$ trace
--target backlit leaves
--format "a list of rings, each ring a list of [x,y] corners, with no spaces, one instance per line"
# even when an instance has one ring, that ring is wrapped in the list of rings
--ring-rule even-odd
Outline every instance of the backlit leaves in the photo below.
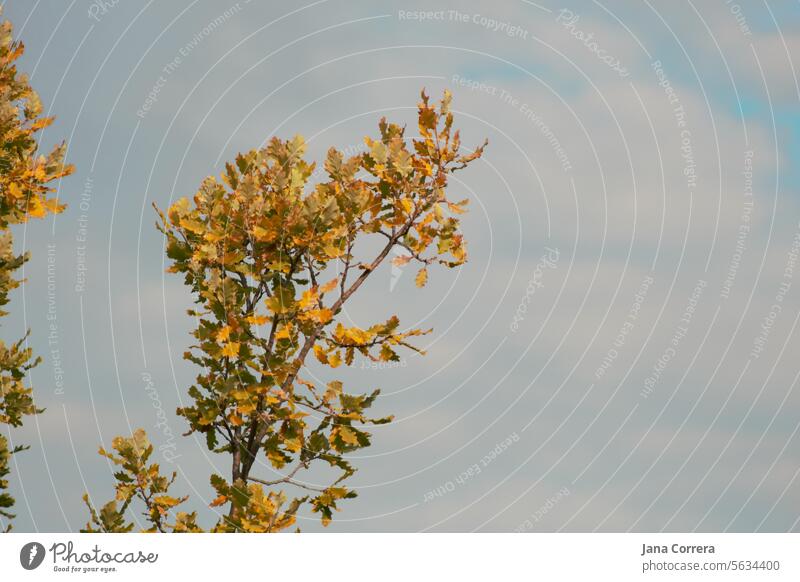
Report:
[[[114,475],[116,482],[116,494],[114,500],[107,503],[97,512],[87,495],[83,495],[90,512],[90,520],[81,532],[130,532],[135,525],[125,519],[125,512],[132,503],[137,502],[144,508],[143,514],[150,526],[146,531],[157,532],[178,531],[182,532],[199,531],[195,515],[173,510],[187,500],[187,496],[178,498],[169,495],[169,489],[176,477],[175,472],[169,478],[161,475],[158,464],[147,464],[154,449],[144,431],[138,428],[130,438],[116,437],[112,444],[113,452],[108,452],[102,448],[98,451],[120,469]]]
[[[207,177],[192,198],[181,198],[159,214],[158,228],[165,234],[169,271],[183,276],[197,306],[188,313],[195,318],[194,343],[184,356],[198,367],[198,375],[189,390],[190,402],[177,412],[188,422],[190,432],[202,433],[210,450],[232,456],[230,476],[212,475],[212,505],[221,515],[213,531],[272,532],[291,527],[304,503],[327,525],[342,501],[356,495],[342,483],[355,472],[346,455],[371,444],[370,426],[391,422],[391,416],[373,417],[368,414],[380,391],[351,394],[334,376],[317,385],[304,374],[308,365],[325,366],[328,372],[315,372],[314,377],[333,375],[340,365],[352,365],[358,357],[381,361],[399,361],[398,349],[422,351],[410,342],[431,330],[403,329],[396,315],[377,323],[356,324],[343,316],[344,305],[389,256],[395,256],[395,265],[419,263],[418,286],[425,285],[431,265],[460,266],[468,258],[458,219],[465,203],[446,198],[448,175],[480,156],[483,148],[462,154],[457,131],[453,134],[448,92],[436,108],[423,92],[418,114],[419,138],[406,137],[404,127],[381,119],[378,136],[365,138],[366,152],[349,157],[331,147],[323,164],[326,178],[310,186],[315,164],[303,160],[306,144],[301,136],[285,141],[274,136],[264,148],[238,155],[218,177]],[[331,484],[302,481],[304,471],[320,463],[339,473]],[[152,498],[165,504],[183,501],[159,495]]]
[[[26,222],[30,217],[41,218],[47,214],[61,212],[64,208],[57,199],[48,197],[55,190],[49,183],[73,172],[72,166],[64,164],[65,144],[58,145],[46,155],[37,155],[38,145],[35,134],[52,123],[53,117],[40,117],[43,109],[38,96],[29,85],[27,77],[17,71],[15,63],[25,50],[22,43],[13,39],[11,22],[0,22],[0,229],[6,230],[9,225]]]
[[[50,184],[73,171],[72,166],[64,164],[65,145],[61,144],[45,155],[38,154],[37,133],[51,124],[54,118],[40,116],[43,109],[38,96],[29,85],[27,76],[17,71],[16,62],[25,50],[22,43],[13,39],[11,22],[5,21],[0,24],[0,318],[8,313],[2,309],[9,301],[9,294],[22,283],[14,277],[14,272],[28,260],[28,254],[18,255],[14,253],[10,226],[26,222],[31,218],[44,218],[48,213],[60,213],[64,208],[57,198],[49,196],[56,189]],[[24,345],[24,338],[9,345],[0,339],[0,423],[16,427],[21,425],[23,416],[41,412],[34,406],[31,389],[25,386],[26,373],[39,362]],[[6,510],[14,505],[14,500],[6,491],[8,484],[4,478],[9,472],[8,465],[11,455],[24,449],[20,447],[10,450],[5,438],[0,437],[0,516],[9,519],[14,516]]]

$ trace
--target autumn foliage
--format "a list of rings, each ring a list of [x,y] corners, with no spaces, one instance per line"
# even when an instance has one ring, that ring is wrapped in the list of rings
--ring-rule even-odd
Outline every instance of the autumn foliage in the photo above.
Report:
[[[16,62],[25,50],[22,43],[13,39],[11,22],[0,22],[0,318],[8,314],[3,308],[10,302],[10,293],[23,283],[13,275],[29,258],[27,253],[15,254],[11,226],[27,222],[29,218],[43,218],[49,213],[60,213],[64,207],[52,193],[55,189],[51,183],[73,172],[73,167],[64,164],[65,145],[61,144],[45,155],[38,154],[37,133],[52,124],[53,117],[42,117],[42,103],[29,84],[27,76],[17,71]],[[20,426],[25,416],[41,412],[34,404],[31,388],[25,385],[26,372],[40,362],[25,345],[27,336],[9,345],[0,339],[0,423],[14,427]],[[14,498],[7,492],[10,457],[26,448],[22,446],[11,448],[5,436],[0,435],[0,517],[10,520],[13,516],[9,510],[14,504]],[[10,529],[9,523],[2,529]]]
[[[274,137],[265,148],[238,155],[219,177],[208,177],[191,200],[183,197],[159,215],[171,272],[182,276],[197,305],[188,314],[195,319],[194,344],[183,356],[198,367],[196,381],[189,389],[191,403],[176,412],[186,420],[190,433],[201,433],[209,450],[230,457],[231,474],[210,476],[220,517],[209,531],[276,532],[293,526],[299,509],[307,504],[327,526],[342,501],[356,496],[345,481],[355,472],[347,454],[370,445],[369,426],[390,422],[392,417],[374,418],[368,414],[380,391],[363,394],[349,393],[333,371],[362,357],[377,361],[398,361],[401,349],[417,350],[412,340],[430,330],[404,329],[396,316],[357,327],[347,324],[342,309],[394,249],[396,264],[417,264],[416,285],[425,286],[432,266],[456,267],[466,262],[466,245],[458,223],[467,201],[452,201],[447,197],[448,176],[480,156],[484,146],[463,154],[458,130],[454,131],[449,93],[436,105],[423,92],[418,111],[418,137],[407,138],[404,127],[381,120],[377,138],[365,138],[367,152],[348,158],[332,147],[323,165],[328,179],[312,187],[309,182],[316,165],[304,160],[306,144],[300,135],[286,142]],[[130,437],[114,439],[112,452],[100,451],[118,465],[116,498],[97,511],[92,505],[88,531],[129,531],[134,527],[125,514],[134,501],[142,507],[149,531],[200,531],[195,514],[177,510],[187,499],[167,493],[174,477],[162,477],[157,464],[148,464],[153,448],[142,430]],[[311,358],[330,369],[331,379],[321,386],[306,373]],[[322,465],[331,478],[323,484],[303,480],[303,471]]]

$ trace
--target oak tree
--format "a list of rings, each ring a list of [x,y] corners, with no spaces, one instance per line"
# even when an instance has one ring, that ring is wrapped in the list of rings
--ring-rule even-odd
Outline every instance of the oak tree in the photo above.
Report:
[[[14,40],[12,26],[9,21],[0,22],[0,318],[9,314],[3,308],[10,302],[10,295],[23,281],[15,278],[15,273],[29,258],[28,253],[16,254],[11,227],[26,222],[31,218],[44,218],[48,213],[60,213],[64,208],[56,196],[50,196],[55,190],[51,183],[73,172],[73,166],[64,164],[65,144],[58,145],[46,154],[38,154],[37,133],[50,125],[54,118],[42,116],[42,105],[38,96],[31,87],[26,75],[17,71],[16,62],[23,53],[24,47],[20,41]],[[8,344],[0,338],[0,424],[19,428],[25,416],[42,412],[35,405],[31,388],[25,384],[27,372],[41,361],[26,345],[27,335]],[[8,522],[2,530],[9,530],[14,498],[7,492],[10,456],[27,448],[19,445],[11,447],[6,436],[0,433],[0,517]]]
[[[191,403],[176,412],[188,422],[189,432],[202,434],[209,451],[229,456],[230,474],[210,476],[220,517],[210,531],[275,532],[294,525],[299,508],[307,503],[326,526],[343,500],[356,497],[345,481],[356,471],[346,455],[371,444],[368,426],[390,422],[391,417],[373,418],[368,412],[380,392],[352,394],[334,377],[321,385],[308,374],[310,358],[331,369],[353,364],[357,357],[378,361],[398,361],[402,349],[419,351],[412,339],[431,330],[404,329],[396,316],[364,326],[351,326],[343,316],[343,308],[384,261],[417,265],[416,285],[425,286],[432,266],[458,267],[468,258],[459,220],[468,200],[452,201],[447,196],[448,177],[480,156],[486,144],[465,153],[453,122],[448,91],[436,106],[423,91],[418,109],[418,137],[406,138],[405,128],[381,119],[377,138],[365,137],[366,152],[348,158],[332,147],[323,165],[328,179],[312,187],[309,182],[316,166],[304,159],[306,144],[300,135],[290,140],[272,139],[266,147],[238,155],[219,178],[207,177],[191,200],[183,197],[159,215],[171,272],[182,275],[198,306],[188,312],[196,321],[194,344],[183,356],[201,370],[189,390]],[[195,514],[176,509],[187,499],[168,494],[175,476],[163,477],[157,464],[149,461],[154,448],[140,429],[131,438],[115,438],[112,453],[100,451],[118,465],[115,499],[96,511],[90,503],[91,519],[85,531],[129,531],[134,527],[125,514],[132,502],[142,505],[149,531],[200,531]],[[335,473],[322,486],[302,479],[303,472],[320,464]]]

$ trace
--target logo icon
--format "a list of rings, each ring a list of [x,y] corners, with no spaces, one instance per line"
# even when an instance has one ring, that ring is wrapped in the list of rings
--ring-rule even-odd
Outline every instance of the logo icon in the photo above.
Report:
[[[20,562],[23,568],[27,570],[33,570],[40,566],[44,559],[46,552],[44,546],[37,542],[29,542],[23,546],[20,552]]]

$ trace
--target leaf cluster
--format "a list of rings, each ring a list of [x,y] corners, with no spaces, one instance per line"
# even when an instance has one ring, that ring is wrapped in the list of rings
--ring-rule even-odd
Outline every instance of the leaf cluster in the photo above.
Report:
[[[51,183],[73,172],[73,167],[64,163],[66,149],[63,143],[45,155],[38,154],[37,133],[54,122],[52,117],[42,117],[42,102],[30,85],[26,75],[17,71],[16,62],[24,51],[23,43],[13,39],[12,24],[4,20],[0,25],[0,318],[8,314],[3,308],[9,303],[10,293],[23,282],[13,275],[28,259],[28,254],[15,255],[12,232],[8,229],[13,225],[27,222],[29,218],[42,218],[49,214],[62,212],[65,206],[49,195],[55,190]],[[24,382],[27,371],[40,362],[25,345],[27,336],[9,345],[0,339],[0,423],[16,427],[20,426],[24,416],[42,412],[34,406],[31,390]],[[10,519],[14,516],[8,512],[15,500],[7,493],[8,483],[4,478],[9,472],[9,456],[27,447],[9,448],[6,438],[0,437],[0,516]]]
[[[392,417],[374,418],[367,413],[380,392],[349,393],[335,377],[321,384],[307,375],[309,355],[331,370],[362,357],[378,361],[399,360],[399,349],[419,350],[410,341],[431,330],[403,329],[397,316],[358,327],[342,316],[346,303],[393,250],[401,249],[396,264],[417,263],[417,286],[426,285],[429,266],[458,267],[468,256],[459,220],[467,201],[453,202],[446,195],[448,176],[482,155],[483,147],[463,154],[458,130],[454,132],[449,93],[436,105],[423,91],[418,111],[418,138],[407,138],[405,128],[381,119],[377,137],[365,137],[367,152],[347,158],[335,148],[329,149],[324,165],[327,179],[314,185],[309,184],[316,165],[305,160],[306,143],[300,135],[289,140],[271,139],[266,147],[238,155],[219,177],[206,178],[192,199],[182,198],[160,213],[159,228],[165,235],[170,272],[182,275],[197,304],[188,314],[195,319],[194,343],[183,356],[201,370],[189,390],[192,402],[176,412],[187,420],[190,433],[201,433],[210,451],[232,456],[231,477],[212,476],[211,483],[217,494],[213,507],[228,507],[213,531],[275,531],[292,526],[298,509],[307,502],[327,526],[340,500],[356,496],[343,482],[355,472],[346,455],[371,444],[368,426],[390,422]],[[337,472],[328,486],[302,481],[297,475],[317,464]],[[286,495],[283,488],[296,490],[296,496]]]
[[[143,516],[149,525],[144,531],[153,532],[200,532],[194,513],[176,512],[175,508],[185,502],[188,497],[174,497],[169,494],[169,490],[175,479],[176,473],[168,477],[162,475],[158,463],[147,464],[153,452],[153,447],[143,430],[139,429],[129,438],[116,437],[112,444],[113,453],[100,448],[99,453],[113,462],[120,469],[114,473],[116,484],[116,497],[104,505],[99,511],[94,508],[88,496],[84,494],[84,500],[90,510],[90,520],[81,532],[95,533],[99,532],[118,533],[130,532],[134,528],[134,524],[126,519],[125,514],[131,503],[138,500],[144,508]]]

